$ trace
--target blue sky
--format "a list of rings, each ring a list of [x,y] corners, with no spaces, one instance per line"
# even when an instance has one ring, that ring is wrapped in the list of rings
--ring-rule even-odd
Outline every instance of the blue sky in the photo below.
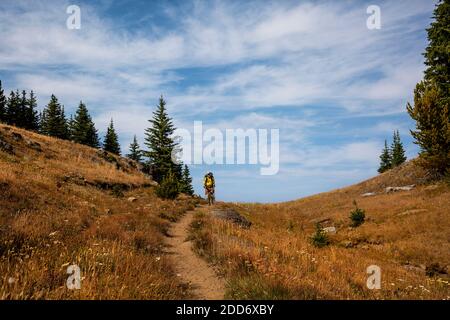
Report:
[[[52,92],[64,104],[67,113],[73,113],[81,99],[87,105],[102,136],[109,121],[113,117],[124,153],[135,133],[142,145],[144,130],[161,93],[166,97],[168,110],[177,127],[191,129],[194,121],[203,121],[204,126],[224,130],[228,128],[280,128],[280,171],[274,176],[261,176],[256,165],[191,166],[196,191],[201,193],[201,178],[206,170],[214,171],[218,183],[217,198],[229,201],[274,202],[294,199],[348,185],[376,175],[380,153],[385,139],[391,139],[393,130],[399,129],[409,158],[414,157],[418,151],[408,132],[415,126],[405,111],[406,102],[411,101],[414,86],[422,77],[424,67],[422,53],[427,44],[425,31],[431,20],[434,2],[421,0],[371,1],[109,1],[32,1],[2,0],[0,4],[0,78],[7,91],[17,88],[36,91],[40,109],[47,103]],[[76,3],[81,9],[81,30],[69,30],[66,26],[66,7]],[[367,7],[374,4],[381,8],[381,30],[370,30],[366,27]]]

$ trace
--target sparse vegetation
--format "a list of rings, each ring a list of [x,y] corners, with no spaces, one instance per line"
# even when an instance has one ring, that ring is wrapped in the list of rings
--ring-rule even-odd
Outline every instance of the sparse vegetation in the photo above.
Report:
[[[128,165],[128,161],[117,157],[121,169],[100,157],[97,150],[88,147],[22,130],[15,127],[0,125],[0,139],[14,147],[13,155],[0,150],[0,275],[0,299],[177,299],[189,297],[187,288],[181,284],[163,252],[164,238],[170,222],[159,215],[165,211],[175,217],[192,208],[194,199],[171,201],[160,200],[155,194],[153,187],[147,187],[149,180],[139,171]],[[68,290],[65,285],[67,279],[66,268],[73,263],[81,268],[82,281],[80,290]],[[117,198],[111,194],[112,189],[101,186],[125,185],[130,187],[122,191],[126,197],[136,197],[136,201],[130,202],[123,198]],[[30,148],[27,141],[40,144],[42,150],[38,151]],[[13,140],[13,134],[20,134],[23,140],[17,141]]]

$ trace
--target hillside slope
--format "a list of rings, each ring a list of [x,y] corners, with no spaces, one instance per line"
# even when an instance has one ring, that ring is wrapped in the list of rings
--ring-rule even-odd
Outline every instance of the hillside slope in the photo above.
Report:
[[[236,211],[253,223],[248,230],[210,216],[198,214],[195,226],[192,230],[192,237],[196,239],[197,252],[218,265],[228,280],[227,298],[272,299],[450,299],[450,291],[448,274],[450,262],[450,186],[444,182],[432,184],[425,173],[412,160],[402,166],[356,185],[316,195],[299,200],[276,204],[220,204],[219,207]],[[319,221],[323,227],[336,227],[336,233],[327,233],[331,244],[322,248],[317,248],[311,244],[310,238],[315,231],[315,225]],[[381,267],[381,290],[369,290],[366,285],[368,275],[366,271],[371,264]],[[350,211],[354,209],[353,200],[366,212],[366,222],[357,228],[350,227]],[[412,184],[418,185],[410,191],[385,192],[385,188],[403,186]],[[361,196],[366,193],[375,193],[369,196]]]
[[[163,201],[154,196],[153,188],[154,182],[140,172],[134,162],[91,148],[70,142],[48,137],[5,125],[0,126],[0,299],[70,299],[74,298],[93,299],[176,299],[185,297],[189,294],[174,272],[164,252],[163,244],[170,222],[175,220],[187,210],[194,208],[194,199]],[[65,285],[68,278],[67,266],[77,264],[81,270],[81,290],[68,290]]]

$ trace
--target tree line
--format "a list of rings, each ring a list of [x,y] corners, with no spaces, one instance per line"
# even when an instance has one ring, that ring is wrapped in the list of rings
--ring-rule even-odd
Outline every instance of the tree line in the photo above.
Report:
[[[410,131],[414,141],[420,148],[418,163],[437,179],[450,174],[450,49],[450,0],[440,0],[436,5],[433,16],[433,21],[427,31],[428,44],[424,53],[426,68],[424,74],[424,79],[417,84],[414,91],[414,105],[408,103],[406,108],[408,113],[416,123],[416,129]],[[391,148],[387,147],[387,141],[380,157],[380,173],[403,163],[406,159],[398,131],[395,134]]]
[[[85,104],[81,100],[74,115],[67,118],[64,107],[58,100],[56,96],[52,94],[49,102],[43,109],[41,113],[37,111],[37,100],[33,90],[29,94],[24,90],[11,91],[10,95],[6,98],[0,79],[0,122],[54,137],[71,141],[95,148],[101,148],[106,151],[121,156],[121,149],[118,135],[114,127],[113,119],[111,119],[102,143],[99,138],[98,132]],[[181,163],[173,163],[172,158],[172,152],[177,145],[172,137],[175,129],[165,107],[166,103],[161,95],[157,108],[149,122],[151,126],[145,130],[145,145],[149,149],[146,151],[141,149],[135,135],[129,147],[129,153],[125,156],[141,164],[144,172],[152,175],[153,179],[159,183],[157,194],[164,198],[175,198],[180,192],[193,195],[192,179],[188,166]]]

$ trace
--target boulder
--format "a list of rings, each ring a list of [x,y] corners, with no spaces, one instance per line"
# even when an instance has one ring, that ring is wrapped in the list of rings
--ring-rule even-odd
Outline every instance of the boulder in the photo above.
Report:
[[[325,233],[334,234],[336,233],[336,228],[333,226],[329,227],[327,227],[323,228],[323,230]]]
[[[137,200],[137,198],[133,197],[129,197],[127,200],[127,201],[132,202],[138,201]]]
[[[361,195],[363,197],[367,197],[374,196],[377,194],[374,192],[367,192],[369,193],[365,193]]]
[[[415,185],[406,185],[408,186],[394,187],[386,187],[385,192],[388,193],[400,191],[410,191],[415,188]]]

